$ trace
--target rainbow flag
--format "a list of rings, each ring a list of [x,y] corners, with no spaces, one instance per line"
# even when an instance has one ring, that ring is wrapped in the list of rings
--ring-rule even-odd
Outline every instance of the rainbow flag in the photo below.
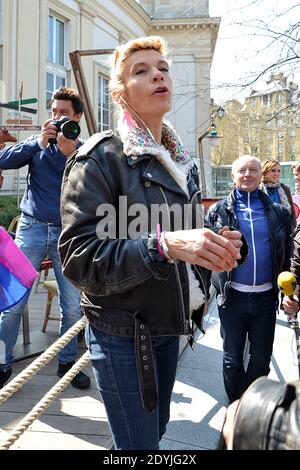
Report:
[[[31,288],[35,279],[37,278],[38,274],[37,272],[30,262],[3,227],[0,227],[0,312],[1,312],[11,307],[19,302],[28,292]]]

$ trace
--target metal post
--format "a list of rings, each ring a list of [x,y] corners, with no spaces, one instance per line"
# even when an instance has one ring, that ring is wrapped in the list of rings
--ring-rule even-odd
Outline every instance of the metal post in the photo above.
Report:
[[[26,345],[30,344],[30,338],[29,321],[29,317],[28,302],[25,307],[22,319],[23,338],[23,344]]]
[[[78,91],[83,100],[84,112],[85,117],[89,135],[91,135],[97,132],[97,128],[92,106],[89,96],[87,86],[82,67],[80,59],[80,55],[79,51],[74,51],[69,54],[73,70]]]
[[[295,329],[296,348],[297,359],[298,367],[298,373],[300,379],[300,341],[299,334],[300,330],[299,327]]]
[[[201,179],[201,194],[205,199],[207,193],[206,188],[205,169],[203,153],[202,139],[199,138],[198,141],[199,162],[199,167]]]
[[[112,53],[114,49],[99,49],[95,50],[83,50],[81,51],[77,50],[69,53],[71,63],[78,91],[81,96],[83,100],[84,106],[84,113],[89,134],[91,135],[97,132],[97,126],[91,102],[88,91],[88,89],[83,70],[81,62],[81,56],[106,55]]]
[[[205,165],[203,151],[202,140],[206,137],[207,137],[209,133],[215,130],[215,126],[211,125],[198,139],[198,145],[199,161],[201,180],[201,189],[202,197],[206,197],[207,193],[206,185],[205,170]]]
[[[21,110],[21,104],[23,93],[23,81],[21,81],[21,83],[19,91],[18,112],[18,123],[20,127],[21,119],[21,114],[20,116]],[[18,168],[16,173],[17,179],[17,205],[19,208],[20,200],[20,171]],[[17,134],[18,143],[20,140],[20,132],[18,129]]]

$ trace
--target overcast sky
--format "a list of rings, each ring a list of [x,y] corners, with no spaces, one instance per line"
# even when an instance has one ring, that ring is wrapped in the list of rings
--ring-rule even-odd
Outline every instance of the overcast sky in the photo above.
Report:
[[[300,1],[292,0],[210,0],[210,16],[220,16],[222,19],[213,61],[211,77],[212,81],[212,89],[211,93],[216,102],[221,104],[227,99],[235,98],[242,101],[244,96],[249,96],[250,87],[246,91],[240,88],[223,86],[225,84],[234,85],[249,82],[260,72],[265,68],[278,60],[282,51],[282,43],[273,40],[272,33],[268,32],[267,28],[273,31],[286,31],[290,25],[298,23],[298,35],[300,30]],[[296,81],[300,85],[299,60],[297,70],[294,63],[288,68],[281,67],[277,71],[284,71],[289,78]],[[252,85],[255,90],[261,89],[270,74],[269,71],[262,80]],[[300,47],[298,41],[298,56]]]

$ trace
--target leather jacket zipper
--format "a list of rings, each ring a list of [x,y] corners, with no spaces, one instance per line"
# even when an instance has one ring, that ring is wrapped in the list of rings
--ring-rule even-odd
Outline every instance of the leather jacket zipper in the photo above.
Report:
[[[199,276],[201,280],[202,286],[203,286],[205,299],[206,301],[208,298],[208,290],[206,282],[202,273],[201,272],[201,271],[197,265],[193,265]],[[201,192],[202,191],[198,190],[192,196],[189,203],[191,206],[193,203],[193,202],[197,195],[201,194]],[[203,223],[204,221],[204,216],[203,218]],[[203,225],[201,228],[203,228],[204,224]]]
[[[195,197],[199,194],[201,194],[201,191],[199,190],[197,191],[195,191],[191,198],[189,202],[189,204],[193,204],[192,203]]]
[[[192,207],[194,199],[200,194],[201,196],[201,191],[199,190],[197,191],[195,191],[191,198],[189,202],[189,204],[191,208],[191,210],[194,208]],[[202,224],[199,228],[203,228],[204,226],[204,217],[203,212],[201,212]],[[197,225],[197,215],[195,215],[196,219],[196,228],[198,228]],[[201,209],[202,211],[202,207],[201,205]]]
[[[174,260],[174,265],[176,278],[180,296],[181,309],[182,317],[183,330],[183,334],[189,334],[189,323],[186,319],[184,301],[183,294],[180,279],[179,272],[177,262],[177,260]],[[159,185],[159,189],[161,193],[163,200],[166,205],[168,212],[169,220],[170,222],[170,212],[169,207],[166,196],[162,188]]]

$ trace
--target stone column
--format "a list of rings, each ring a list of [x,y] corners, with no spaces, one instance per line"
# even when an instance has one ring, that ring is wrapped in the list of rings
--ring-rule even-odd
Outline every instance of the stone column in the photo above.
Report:
[[[209,140],[206,138],[201,139],[201,144],[199,144],[199,139],[210,126],[211,118],[210,89],[210,75],[211,57],[195,56],[196,71],[195,75],[196,91],[196,135],[195,137],[197,142],[196,146],[198,150],[198,157],[200,157],[199,153],[201,152],[200,145],[202,146],[204,168],[202,172],[200,168],[200,176],[204,174],[206,191],[206,196],[211,195],[212,189],[211,164],[210,147]]]

